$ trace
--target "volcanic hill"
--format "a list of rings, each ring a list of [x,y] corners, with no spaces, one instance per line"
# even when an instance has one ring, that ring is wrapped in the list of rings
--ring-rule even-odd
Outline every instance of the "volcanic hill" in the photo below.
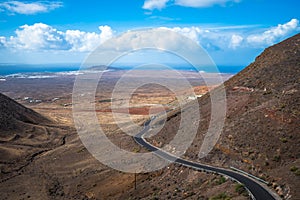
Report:
[[[27,108],[6,96],[0,93],[0,128],[1,132],[4,131],[18,131],[26,128],[26,126],[31,126],[43,123],[48,123],[51,121],[50,120],[42,116],[36,112],[32,110]]]
[[[227,110],[225,122],[221,136],[214,148],[205,158],[199,159],[198,154],[209,124],[211,114],[211,104],[210,95],[208,94],[198,99],[201,116],[198,132],[193,143],[186,154],[186,158],[214,165],[238,168],[270,182],[270,187],[284,198],[300,199],[300,193],[299,189],[300,181],[300,129],[299,125],[300,117],[300,33],[280,43],[268,48],[251,64],[239,73],[224,83],[227,98]],[[176,127],[180,122],[180,111],[174,116],[170,116],[169,120],[159,134],[152,138],[152,142],[161,146],[168,143],[174,136]],[[217,87],[213,92],[219,92]]]
[[[20,104],[6,96],[0,93],[0,144],[1,142],[0,151],[0,178],[1,182],[9,179],[19,174],[22,169],[27,166],[37,157],[41,154],[63,144],[65,135],[66,134],[62,128],[58,126],[50,120],[34,111]]]
[[[229,198],[239,200],[249,198],[245,190],[239,192],[240,185],[223,177],[198,171],[174,164],[156,172],[135,175],[116,171],[98,162],[86,149],[81,142],[74,128],[56,123],[0,94],[0,199],[206,199]],[[213,150],[203,160],[197,157],[210,120],[211,103],[209,93],[197,99],[200,107],[201,119],[199,123],[199,129],[194,141],[186,153],[184,158],[198,162],[227,167],[232,166],[243,170],[270,182],[270,187],[285,199],[299,199],[300,171],[300,135],[299,124],[300,112],[299,108],[300,102],[299,87],[300,79],[300,34],[295,36],[267,49],[249,66],[224,84],[227,96],[227,113],[222,134]],[[171,111],[163,129],[149,140],[162,146],[172,139],[179,125],[181,115],[179,111]],[[119,131],[111,133],[112,141],[131,151],[146,151],[134,142],[132,138]],[[135,181],[137,181],[137,189],[135,189]],[[219,92],[217,87],[213,92]]]

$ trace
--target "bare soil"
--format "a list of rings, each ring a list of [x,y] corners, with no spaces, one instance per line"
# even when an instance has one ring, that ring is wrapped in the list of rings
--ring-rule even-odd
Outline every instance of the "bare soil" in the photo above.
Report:
[[[183,199],[207,199],[214,196],[221,195],[235,199],[247,199],[247,194],[240,194],[235,191],[236,183],[219,176],[196,171],[176,165],[171,165],[159,171],[150,173],[136,175],[136,183],[134,174],[124,173],[114,170],[102,164],[93,157],[82,144],[77,134],[72,118],[72,89],[75,78],[71,76],[48,79],[18,79],[14,78],[8,79],[0,85],[0,91],[17,101],[15,102],[3,96],[6,102],[0,116],[12,125],[0,130],[1,141],[0,152],[0,190],[1,194],[0,199]],[[133,120],[137,124],[142,126],[143,122],[149,118],[149,113],[154,114],[159,112],[164,108],[168,109],[175,108],[178,103],[173,92],[158,85],[147,85],[137,89],[131,97],[129,108],[120,103],[116,113],[123,117],[122,122]],[[96,112],[102,127],[111,141],[116,145],[128,151],[135,152],[146,152],[146,150],[137,145],[131,137],[121,131],[114,121],[111,111],[111,101],[122,102],[122,94],[116,99],[111,99],[111,93],[114,85],[123,72],[108,73],[105,86],[98,89],[96,96]],[[197,86],[194,91],[197,95],[206,93],[210,87],[202,86]],[[3,113],[7,107],[9,103],[9,109],[6,113],[15,116],[16,121],[9,121]],[[178,93],[187,97],[191,92],[182,90],[179,86]],[[194,81],[194,74],[187,72],[186,76],[190,77],[194,85],[200,84]],[[136,80],[141,75],[137,75],[127,81]],[[25,105],[32,109],[27,109],[16,102]],[[125,114],[129,112],[130,118]]]

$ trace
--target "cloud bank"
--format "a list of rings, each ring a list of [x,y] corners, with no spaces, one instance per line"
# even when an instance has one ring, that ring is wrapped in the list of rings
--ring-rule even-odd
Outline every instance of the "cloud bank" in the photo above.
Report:
[[[299,25],[299,20],[295,19],[292,19],[292,20],[284,24],[280,24],[276,27],[274,27],[270,29],[265,31],[261,34],[254,34],[247,37],[246,39],[249,44],[256,45],[270,45],[274,43],[277,40],[293,31],[297,29]]]
[[[46,24],[40,23],[36,23],[32,25],[24,25],[15,31],[16,35],[8,38],[0,37],[0,48],[1,45],[11,49],[28,50],[37,50],[35,51],[44,50],[62,50],[82,52],[86,52],[91,51],[98,46],[103,42],[113,36],[113,32],[110,26],[99,26],[99,33],[91,32],[86,32],[78,30],[74,30],[60,31]]]
[[[221,49],[252,48],[263,48],[269,46],[278,42],[291,34],[296,32],[300,30],[299,23],[299,19],[291,19],[290,21],[284,24],[280,24],[275,27],[272,27],[266,30],[256,30],[256,33],[247,34],[238,30],[231,29],[227,30],[222,28],[207,29],[203,29],[199,27],[179,27],[169,28],[169,29],[182,34],[197,42],[205,48],[208,49]]]
[[[80,30],[69,30],[61,31],[49,25],[41,23],[37,23],[32,25],[25,25],[21,26],[15,31],[15,35],[8,37],[0,36],[0,48],[2,49],[7,48],[15,51],[19,50],[34,51],[59,51],[82,52],[90,52],[105,41],[113,37],[115,33],[111,27],[106,25],[97,27],[99,28],[99,32],[87,32]],[[289,22],[272,27],[268,29],[257,29],[253,30],[248,34],[242,29],[232,27],[229,29],[225,27],[215,28],[203,28],[194,26],[190,27],[160,27],[158,28],[167,29],[179,33],[191,39],[199,44],[209,51],[222,51],[251,48],[263,48],[273,44],[295,33],[300,30],[299,24],[299,20],[295,19],[291,19]],[[131,38],[120,37],[119,42],[119,47],[113,47],[117,49],[128,48],[122,44],[128,44],[129,39],[133,48],[136,43],[142,42],[143,43],[159,43],[163,45],[172,45],[178,48],[182,47],[182,41],[175,41],[171,44],[164,44],[165,40],[158,35],[153,41],[149,41],[146,35],[139,35],[129,34]]]

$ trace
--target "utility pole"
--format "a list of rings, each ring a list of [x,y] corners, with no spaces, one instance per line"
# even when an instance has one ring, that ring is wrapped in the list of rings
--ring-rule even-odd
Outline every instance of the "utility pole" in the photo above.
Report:
[[[282,108],[281,112],[282,116],[281,115],[282,120],[281,118],[282,122],[282,124],[284,124],[284,112],[283,114],[284,110],[283,109],[285,108]],[[284,99],[283,98],[285,94],[285,93],[284,89],[281,96],[281,100],[283,103]],[[283,126],[284,125],[282,125],[282,126]]]
[[[135,171],[134,176],[134,181],[135,191],[137,187],[137,175]]]

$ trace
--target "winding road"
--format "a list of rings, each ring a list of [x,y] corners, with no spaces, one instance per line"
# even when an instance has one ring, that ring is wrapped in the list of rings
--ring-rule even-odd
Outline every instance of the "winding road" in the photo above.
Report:
[[[158,148],[149,143],[144,139],[143,135],[150,129],[150,125],[153,119],[145,122],[144,127],[144,129],[135,136],[134,135],[134,140],[140,145],[143,147],[147,148],[149,151],[153,152],[160,157],[166,160],[180,164],[189,167],[199,170],[211,172],[219,174],[224,175],[239,182],[245,186],[245,187],[249,192],[252,198],[252,199],[259,200],[273,200],[278,199],[280,198],[275,197],[266,189],[253,179],[243,174],[227,169],[202,164],[193,162],[180,158],[177,157]]]

